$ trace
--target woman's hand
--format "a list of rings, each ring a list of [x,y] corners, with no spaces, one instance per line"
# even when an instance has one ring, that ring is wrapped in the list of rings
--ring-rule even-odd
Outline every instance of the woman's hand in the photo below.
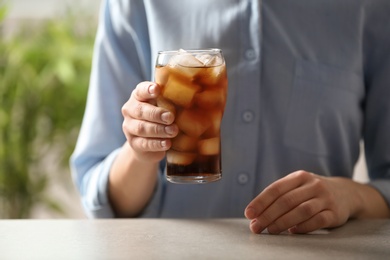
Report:
[[[178,132],[178,127],[173,123],[174,119],[174,114],[167,110],[156,106],[156,99],[160,93],[160,86],[152,82],[140,82],[132,93],[129,99],[122,108],[122,113],[124,117],[124,120],[122,128],[125,135],[130,146],[133,150],[138,160],[152,163],[160,161],[165,156],[165,151],[169,149],[171,145],[170,139],[176,136]]]
[[[160,93],[160,88],[156,83],[150,82],[140,82],[132,93],[129,99],[122,108],[122,112],[124,119],[122,128],[127,140],[115,159],[110,171],[108,192],[110,201],[116,216],[121,217],[133,217],[138,215],[144,208],[152,196],[157,182],[157,171],[158,163],[165,155],[165,151],[170,148],[171,144],[170,138],[176,136],[178,132],[177,126],[173,123],[174,119],[174,115],[167,110],[156,106],[156,99]]]
[[[357,191],[364,185],[356,183],[349,179],[336,177],[323,177],[304,171],[297,171],[286,176],[271,184],[254,199],[250,202],[245,211],[245,216],[251,220],[250,227],[251,231],[255,233],[260,233],[267,228],[269,233],[276,234],[287,230],[292,233],[307,233],[322,228],[336,227],[342,225],[351,217],[358,212],[359,198]]]

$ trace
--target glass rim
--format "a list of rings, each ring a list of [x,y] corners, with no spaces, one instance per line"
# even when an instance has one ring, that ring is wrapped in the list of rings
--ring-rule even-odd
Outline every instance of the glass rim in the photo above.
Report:
[[[195,54],[202,54],[206,53],[211,54],[221,54],[222,52],[222,50],[218,48],[204,48],[200,49],[186,49],[170,50],[158,51],[158,54],[174,55],[179,54],[185,54],[187,53],[192,55]]]

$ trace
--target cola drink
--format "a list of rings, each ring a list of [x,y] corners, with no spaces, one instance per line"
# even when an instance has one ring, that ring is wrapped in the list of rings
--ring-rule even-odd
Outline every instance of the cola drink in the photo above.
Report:
[[[172,147],[166,153],[167,168],[166,175],[168,181],[175,183],[205,183],[218,180],[222,178],[221,159],[221,147],[220,128],[226,102],[228,82],[225,62],[221,49],[208,49],[206,50],[191,50],[165,51],[159,52],[155,70],[155,80],[162,88],[161,94],[157,99],[157,106],[162,107],[172,112],[175,116],[175,122],[179,129],[179,133],[172,141]]]

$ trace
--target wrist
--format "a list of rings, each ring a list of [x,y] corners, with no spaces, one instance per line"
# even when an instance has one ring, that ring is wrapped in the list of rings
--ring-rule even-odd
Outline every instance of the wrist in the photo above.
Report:
[[[368,184],[359,183],[355,181],[345,178],[339,178],[343,180],[343,185],[340,187],[347,192],[343,195],[350,199],[346,200],[348,204],[347,206],[350,211],[350,218],[357,218],[361,219],[374,218],[390,218],[390,210],[385,200],[378,190]]]
[[[365,210],[366,206],[365,207],[366,201],[363,195],[366,193],[364,185],[356,182],[350,179],[342,177],[330,177],[330,180],[334,182],[337,186],[337,190],[339,191],[336,195],[336,199],[341,203],[340,206],[342,211],[346,210],[349,218],[360,218]]]
[[[153,191],[157,182],[157,173],[158,163],[148,162],[145,160],[140,160],[134,154],[130,146],[126,142],[123,146],[112,166],[109,177],[109,196],[113,209],[117,216],[124,217],[129,217],[137,215],[144,207],[153,194]]]

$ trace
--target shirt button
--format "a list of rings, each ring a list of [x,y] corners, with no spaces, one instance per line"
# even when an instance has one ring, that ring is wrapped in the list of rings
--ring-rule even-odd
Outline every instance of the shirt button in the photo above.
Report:
[[[249,177],[247,173],[242,173],[238,174],[237,180],[239,184],[244,185],[247,183],[248,183],[249,179]]]
[[[254,115],[252,111],[246,110],[248,111],[244,111],[242,115],[242,118],[244,122],[249,123],[253,121],[254,117]]]
[[[256,58],[256,54],[255,50],[251,49],[249,49],[245,51],[245,55],[246,59],[251,60],[255,59]]]

